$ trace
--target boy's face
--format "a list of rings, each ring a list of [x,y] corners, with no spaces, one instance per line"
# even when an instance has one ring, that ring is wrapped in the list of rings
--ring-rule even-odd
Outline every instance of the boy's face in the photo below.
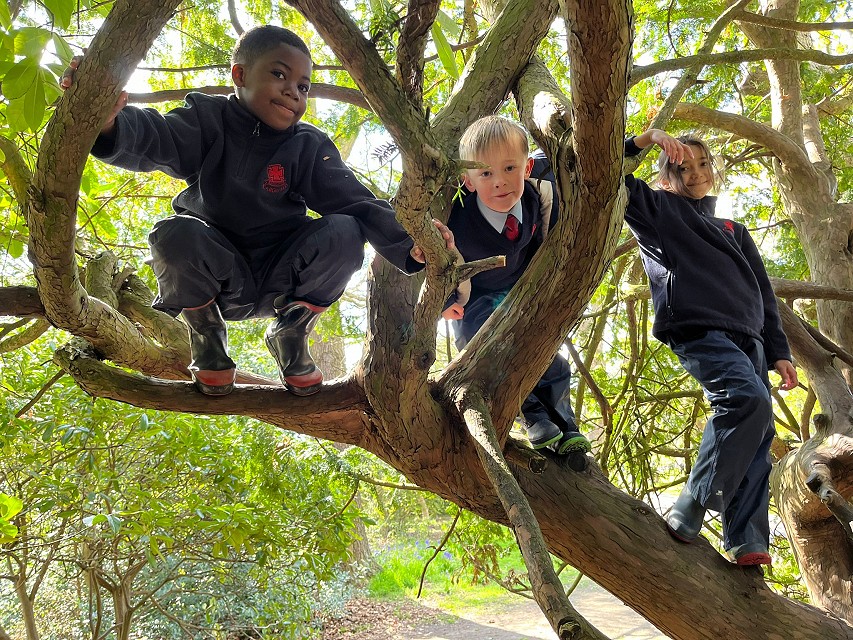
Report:
[[[524,180],[530,175],[533,165],[533,159],[527,157],[527,153],[519,148],[519,145],[503,144],[489,149],[479,155],[475,160],[488,166],[484,168],[467,170],[463,176],[464,184],[469,191],[477,193],[481,201],[492,210],[500,212],[509,212],[521,198],[524,190]]]
[[[232,68],[232,79],[236,88],[235,92],[241,104],[263,123],[276,130],[285,130],[298,122],[305,113],[312,69],[312,62],[306,54],[292,46],[284,44],[280,44],[252,62],[245,64],[234,64]]]

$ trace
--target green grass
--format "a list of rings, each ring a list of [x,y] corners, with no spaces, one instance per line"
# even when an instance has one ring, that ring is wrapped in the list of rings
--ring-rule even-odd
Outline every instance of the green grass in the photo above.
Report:
[[[472,581],[472,572],[463,570],[460,560],[449,554],[440,553],[429,565],[422,590],[422,597],[450,614],[458,614],[462,612],[493,607],[502,602],[508,602],[518,597],[492,581]],[[417,595],[425,562],[431,557],[433,549],[421,546],[400,546],[377,557],[382,569],[369,581],[368,592],[371,597],[385,599],[412,598]],[[517,575],[527,573],[519,551],[516,547],[508,547],[498,557],[501,575],[507,576],[511,570]],[[569,585],[577,574],[570,567],[561,573],[562,583]]]

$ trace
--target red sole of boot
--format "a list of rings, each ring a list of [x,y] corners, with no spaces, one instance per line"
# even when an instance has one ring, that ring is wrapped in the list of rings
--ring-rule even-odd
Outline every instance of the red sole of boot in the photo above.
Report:
[[[768,553],[758,552],[751,553],[748,553],[736,559],[737,565],[741,566],[772,565],[772,558]]]
[[[236,369],[218,371],[206,370],[192,371],[191,374],[196,387],[202,394],[213,396],[220,396],[229,394],[233,390],[236,377]]]
[[[313,373],[297,376],[287,376],[284,381],[287,389],[295,395],[302,396],[312,395],[318,392],[321,388],[323,380],[323,374],[318,368]]]

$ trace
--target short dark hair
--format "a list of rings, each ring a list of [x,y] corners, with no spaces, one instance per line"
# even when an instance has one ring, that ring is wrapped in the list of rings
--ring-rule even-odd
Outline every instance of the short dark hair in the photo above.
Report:
[[[247,30],[239,37],[232,54],[232,64],[251,64],[254,60],[281,44],[289,45],[306,54],[310,59],[311,55],[306,43],[295,33],[285,28],[273,25],[264,25]]]

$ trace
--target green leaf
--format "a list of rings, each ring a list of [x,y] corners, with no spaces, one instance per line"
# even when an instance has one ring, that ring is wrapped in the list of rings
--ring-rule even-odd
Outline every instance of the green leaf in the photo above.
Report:
[[[60,97],[63,93],[58,84],[54,75],[44,68],[40,68],[38,80],[40,81],[45,98],[45,104],[51,104]]]
[[[24,253],[24,244],[18,240],[10,239],[7,245],[9,255],[13,258],[20,258]]]
[[[71,48],[64,38],[54,33],[52,36],[52,40],[57,57],[60,59],[65,67],[70,62],[74,54]]]
[[[18,532],[18,528],[14,525],[0,520],[0,543],[7,543],[13,541],[16,537]]]
[[[45,98],[44,85],[40,82],[35,82],[24,97],[24,117],[30,130],[36,132],[41,126],[44,120],[46,102]]]
[[[431,29],[432,33],[433,41],[436,47],[437,52],[442,65],[449,75],[455,79],[459,79],[459,72],[456,64],[455,55],[438,22],[434,22]]]
[[[107,521],[107,516],[103,514],[95,514],[97,515],[87,516],[83,518],[83,524],[86,526],[93,526]]]
[[[57,25],[63,29],[67,29],[71,22],[71,18],[76,8],[76,0],[42,0],[42,3],[47,10],[51,12]]]
[[[21,97],[25,95],[36,81],[40,70],[37,62],[29,59],[25,59],[13,65],[6,74],[2,81],[2,92],[8,99],[13,100]]]
[[[20,512],[23,508],[23,502],[18,498],[4,494],[0,494],[0,519],[5,520],[9,520]]]
[[[442,10],[439,10],[436,19],[444,33],[448,34],[452,39],[458,39],[460,35],[461,31],[460,25],[455,20]]]
[[[9,30],[12,25],[12,21],[11,16],[9,10],[8,3],[4,2],[0,4],[0,25],[4,29]]]
[[[122,521],[119,517],[113,514],[107,514],[106,519],[110,527],[114,534],[118,534],[119,530],[121,529]]]
[[[28,128],[26,120],[24,116],[24,102],[21,98],[16,100],[10,100],[6,109],[6,118],[11,129],[16,132],[21,132],[27,130]]]
[[[47,44],[51,39],[53,34],[49,30],[33,27],[24,27],[14,33],[14,50],[16,55],[21,55],[30,58],[36,59],[40,58]]]

